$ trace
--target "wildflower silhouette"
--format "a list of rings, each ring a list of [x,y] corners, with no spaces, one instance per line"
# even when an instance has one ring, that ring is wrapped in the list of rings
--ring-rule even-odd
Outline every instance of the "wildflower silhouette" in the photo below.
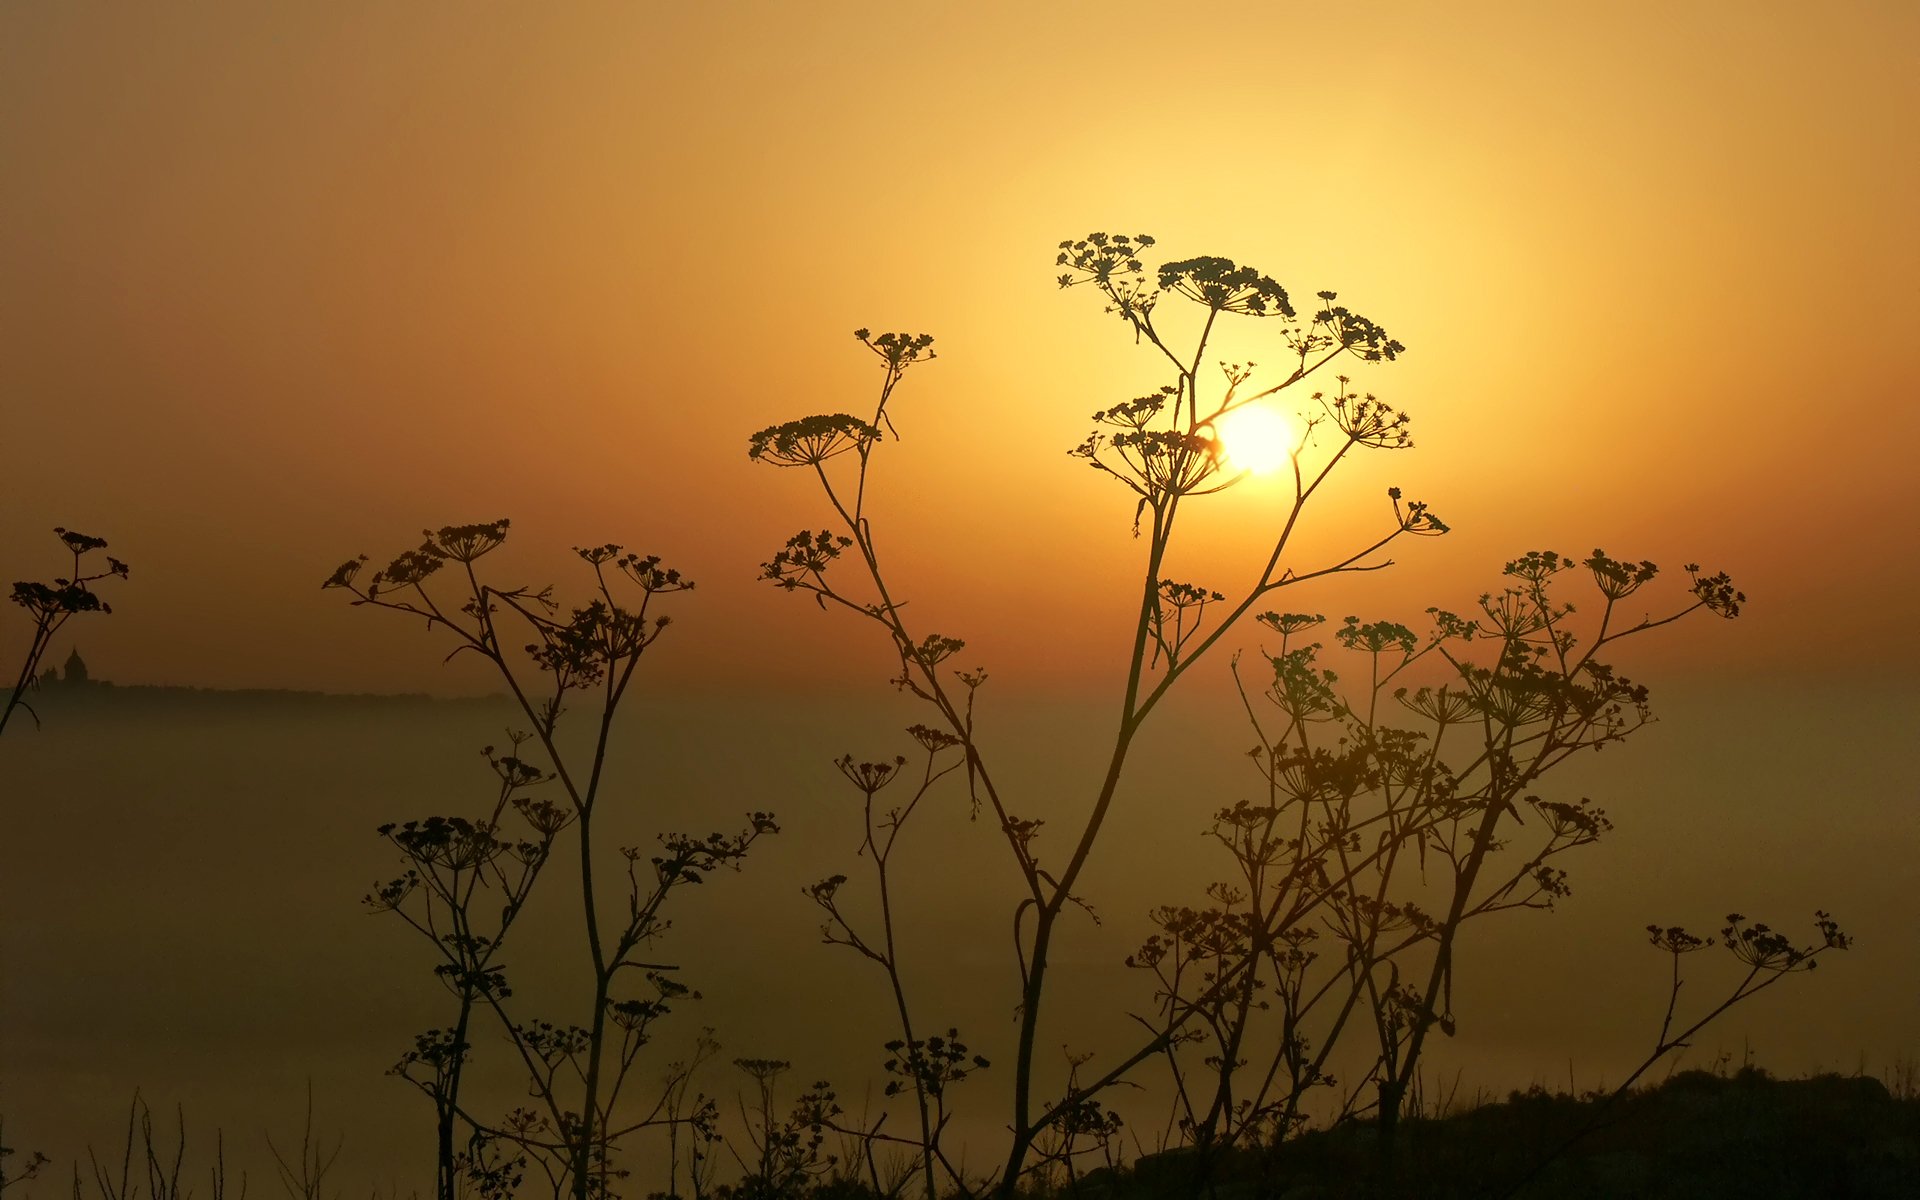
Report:
[[[827,1133],[838,1128],[834,1120],[843,1112],[831,1087],[822,1081],[798,1098],[789,1115],[782,1119],[775,1114],[774,1090],[777,1079],[792,1067],[784,1060],[742,1058],[733,1063],[754,1082],[755,1100],[747,1133],[753,1151],[751,1160],[736,1153],[736,1158],[747,1173],[740,1185],[723,1193],[738,1200],[778,1200],[805,1195],[810,1184],[831,1172],[839,1160],[823,1150]]]
[[[49,582],[15,581],[9,599],[28,613],[33,626],[17,675],[0,710],[0,734],[4,732],[15,711],[23,709],[39,728],[40,717],[25,695],[38,683],[40,665],[54,638],[72,617],[85,613],[111,613],[111,607],[91,586],[110,578],[128,578],[128,564],[106,555],[104,570],[89,562],[91,556],[108,548],[107,540],[57,527],[54,531],[71,560],[66,574]],[[0,1121],[0,1196],[10,1187],[34,1180],[50,1161],[36,1149],[23,1161],[8,1164],[7,1159],[16,1156],[16,1149],[4,1144],[4,1121]]]
[[[1561,856],[1604,839],[1612,823],[1590,798],[1552,794],[1550,772],[1574,754],[1622,742],[1652,718],[1648,691],[1609,665],[1613,645],[1702,613],[1736,617],[1745,599],[1728,577],[1688,565],[1686,590],[1646,616],[1628,608],[1659,575],[1653,562],[1537,551],[1516,558],[1470,616],[1430,608],[1428,629],[1350,616],[1317,641],[1324,617],[1264,607],[1275,592],[1336,574],[1381,570],[1396,540],[1445,534],[1448,525],[1424,502],[1388,487],[1378,530],[1322,561],[1296,562],[1296,531],[1333,474],[1355,454],[1411,448],[1410,417],[1334,365],[1391,363],[1406,349],[1380,326],[1322,291],[1304,314],[1273,277],[1211,255],[1148,266],[1152,237],[1098,233],[1059,245],[1060,286],[1091,290],[1170,375],[1160,388],[1093,412],[1091,431],[1069,454],[1125,489],[1142,560],[1121,711],[1106,764],[1062,848],[1005,788],[974,732],[985,669],[954,667],[965,640],[913,624],[879,552],[867,488],[904,373],[931,357],[931,336],[856,332],[884,367],[871,412],[802,418],[751,436],[751,460],[809,472],[831,519],[797,533],[762,566],[762,579],[877,625],[898,656],[893,685],[923,702],[964,769],[971,804],[991,814],[1024,890],[1013,913],[1019,986],[1009,1149],[994,1186],[1009,1197],[1031,1173],[1050,1173],[1121,1128],[1099,1095],[1148,1061],[1162,1061],[1175,1084],[1170,1124],[1195,1151],[1193,1187],[1204,1186],[1211,1157],[1239,1144],[1276,1146],[1303,1125],[1308,1094],[1330,1085],[1333,1048],[1360,1035],[1372,1040],[1374,1066],[1349,1092],[1347,1115],[1372,1114],[1389,1146],[1433,1030],[1451,1036],[1456,943],[1468,923],[1497,913],[1550,907],[1571,893]],[[1170,690],[1235,630],[1251,626],[1263,640],[1259,678],[1231,669],[1257,742],[1251,754],[1267,795],[1218,810],[1211,832],[1235,864],[1200,905],[1155,908],[1152,933],[1128,962],[1154,979],[1154,1011],[1135,1015],[1149,1033],[1134,1049],[1103,1057],[1070,1055],[1064,1096],[1041,1100],[1035,1058],[1055,942],[1068,909],[1093,910],[1075,890],[1111,811],[1138,732]],[[1229,586],[1170,578],[1166,571],[1183,512],[1244,478],[1225,462],[1216,429],[1240,407],[1287,392],[1319,373],[1331,378],[1300,407],[1306,433],[1291,454],[1292,496],[1274,518],[1269,549]],[[837,900],[850,878],[835,874],[807,890],[828,915],[825,940],[851,946],[886,968],[903,1028],[914,1018],[899,982],[886,862],[910,804],[874,824],[874,794],[895,782],[905,759],[858,764],[838,763],[866,799],[866,841],[882,896],[884,947],[850,928]],[[1266,329],[1282,368],[1263,376],[1248,362],[1202,371],[1211,338],[1230,319]],[[922,1114],[922,1184],[933,1192],[933,1082],[909,1063],[912,1033],[894,1042],[892,1095],[914,1094]],[[1748,927],[1738,940],[1761,970],[1793,969],[1798,951]],[[1590,616],[1559,596],[1565,573],[1581,568],[1599,596]],[[929,760],[915,804],[938,777]]]
[[[1741,913],[1730,913],[1718,939],[1734,960],[1746,968],[1726,995],[1683,1028],[1675,1029],[1679,1003],[1684,982],[1682,958],[1715,945],[1716,938],[1696,936],[1682,926],[1647,925],[1650,944],[1669,955],[1671,974],[1667,1005],[1654,1046],[1643,1061],[1613,1090],[1600,1098],[1581,1124],[1538,1157],[1501,1195],[1515,1197],[1548,1166],[1600,1126],[1604,1117],[1654,1065],[1672,1052],[1690,1047],[1692,1038],[1727,1011],[1792,974],[1814,971],[1822,954],[1851,949],[1853,940],[1827,911],[1815,911],[1813,923],[1820,941],[1802,946],[1763,923],[1749,923]],[[1719,594],[1726,582],[1722,577],[1709,589]]]
[[[640,956],[667,928],[661,910],[672,893],[723,868],[736,869],[759,837],[779,831],[771,813],[752,811],[738,833],[661,834],[657,850],[623,846],[617,864],[602,862],[593,845],[615,719],[645,655],[671,624],[656,606],[694,585],[659,560],[610,544],[574,549],[591,573],[593,591],[586,601],[562,616],[552,588],[499,587],[483,580],[476,564],[504,543],[510,523],[501,521],[428,530],[420,547],[402,552],[363,584],[364,555],[340,565],[322,586],[350,592],[354,602],[416,616],[453,637],[455,654],[474,653],[493,665],[532,731],[512,734],[509,753],[484,752],[496,782],[494,798],[481,818],[434,816],[380,828],[405,870],[365,897],[369,908],[398,917],[435,946],[435,974],[456,1000],[452,1024],[423,1032],[393,1070],[433,1101],[436,1118],[436,1195],[449,1200],[468,1187],[490,1198],[508,1196],[527,1170],[537,1170],[556,1195],[607,1197],[626,1172],[614,1159],[618,1142],[633,1131],[661,1127],[702,1140],[711,1130],[715,1108],[704,1096],[688,1095],[688,1081],[706,1053],[670,1068],[663,1090],[642,1116],[617,1124],[613,1118],[656,1021],[696,994],[674,977],[675,968]],[[580,917],[589,955],[589,1004],[581,1022],[555,1022],[514,1013],[503,948],[565,833],[577,846]],[[526,1073],[532,1105],[488,1121],[461,1099],[475,1018],[489,1012]],[[574,697],[595,709],[585,752],[556,735]],[[607,903],[607,866],[622,876],[623,904]],[[445,598],[430,586],[448,574],[456,581]],[[552,800],[529,794],[537,786],[558,793]]]
[[[908,618],[881,561],[865,497],[883,429],[896,432],[891,403],[906,372],[934,357],[930,335],[856,333],[884,370],[871,416],[814,416],[763,429],[748,440],[752,460],[811,472],[832,515],[831,527],[798,533],[763,566],[761,577],[785,590],[804,592],[878,625],[899,656],[895,685],[930,706],[932,725],[957,741],[974,805],[990,809],[1024,889],[1016,911],[1019,1032],[1012,1079],[1011,1143],[997,1186],[1010,1196],[1027,1170],[1036,1138],[1059,1122],[1086,1117],[1088,1101],[1183,1032],[1193,1013],[1053,1104],[1035,1107],[1036,1048],[1057,925],[1068,909],[1086,907],[1075,891],[1117,795],[1135,737],[1169,691],[1270,593],[1315,579],[1388,566],[1384,551],[1401,537],[1444,534],[1446,525],[1420,502],[1405,504],[1394,490],[1380,530],[1331,560],[1296,566],[1289,555],[1301,517],[1342,462],[1358,451],[1407,448],[1406,415],[1337,375],[1335,389],[1312,396],[1307,442],[1292,457],[1293,497],[1275,523],[1270,551],[1235,590],[1168,580],[1164,570],[1184,506],[1232,486],[1241,477],[1226,470],[1215,429],[1222,417],[1297,386],[1343,359],[1389,363],[1405,349],[1373,322],[1336,303],[1334,292],[1321,292],[1310,316],[1297,313],[1285,288],[1255,269],[1212,257],[1169,262],[1150,274],[1144,264],[1152,237],[1098,233],[1060,245],[1061,287],[1093,289],[1171,372],[1159,391],[1094,413],[1095,430],[1070,453],[1123,485],[1134,500],[1133,525],[1144,541],[1140,589],[1121,711],[1106,769],[1062,852],[1043,858],[1040,820],[1018,815],[975,737],[974,706],[987,672],[943,665],[966,647],[961,637],[917,627]],[[1285,366],[1266,383],[1256,385],[1252,365],[1225,366],[1217,382],[1201,370],[1218,321],[1232,317],[1265,323]],[[1177,336],[1161,310],[1175,300],[1195,319]]]
[[[929,1197],[936,1195],[941,1177],[963,1192],[967,1182],[940,1145],[951,1116],[947,1107],[947,1089],[988,1064],[984,1057],[969,1057],[954,1028],[944,1037],[916,1037],[912,1006],[902,974],[891,869],[892,855],[906,826],[936,783],[965,764],[961,756],[945,753],[961,745],[957,736],[920,724],[906,730],[926,755],[918,780],[904,803],[881,809],[876,796],[901,777],[909,763],[904,755],[881,761],[858,762],[847,754],[833,764],[861,796],[862,838],[858,852],[870,862],[879,909],[879,932],[862,932],[843,909],[840,897],[849,877],[837,874],[810,885],[805,892],[828,918],[820,929],[824,942],[845,946],[881,968],[887,979],[900,1036],[884,1044],[889,1056],[882,1070],[892,1076],[883,1093],[889,1098],[911,1090],[916,1106],[918,1137],[910,1143],[919,1160],[920,1184]],[[917,653],[935,662],[955,650],[924,644]],[[870,1160],[872,1137],[862,1134],[868,1144],[865,1152]]]
[[[50,582],[15,581],[9,599],[28,613],[34,625],[23,660],[4,707],[0,709],[0,733],[4,731],[16,708],[25,710],[38,727],[39,717],[24,696],[35,685],[40,664],[51,642],[70,619],[82,613],[111,613],[111,608],[91,586],[109,578],[128,578],[129,566],[113,556],[105,556],[105,569],[99,569],[87,559],[109,547],[106,540],[57,527],[54,531],[72,560],[67,574]]]
[[[4,1143],[4,1122],[0,1122],[0,1196],[4,1196],[6,1189],[35,1180],[51,1161],[46,1155],[36,1150],[28,1155],[23,1162],[9,1164],[6,1160],[16,1155],[16,1150]]]
[[[1175,1084],[1175,1124],[1203,1153],[1248,1141],[1276,1145],[1302,1124],[1307,1093],[1333,1084],[1330,1055],[1364,1023],[1374,1042],[1374,1065],[1348,1092],[1345,1117],[1370,1113],[1390,1142],[1432,1030],[1451,1036],[1455,948],[1465,923],[1500,912],[1552,906],[1571,892],[1559,856],[1601,840],[1613,825],[1589,798],[1543,796],[1552,770],[1578,753],[1622,742],[1652,719],[1648,692],[1598,657],[1619,643],[1703,612],[1732,618],[1743,599],[1723,574],[1704,579],[1690,567],[1690,585],[1661,613],[1629,618],[1622,604],[1659,574],[1654,563],[1617,560],[1598,550],[1582,561],[1554,552],[1531,552],[1505,565],[1505,587],[1482,596],[1473,618],[1435,608],[1424,634],[1395,622],[1348,617],[1332,633],[1342,670],[1323,665],[1324,642],[1305,640],[1326,623],[1319,614],[1263,612],[1256,623],[1279,640],[1259,652],[1266,668],[1251,686],[1236,661],[1234,673],[1257,743],[1250,753],[1266,785],[1264,800],[1220,809],[1209,832],[1233,858],[1234,875],[1209,889],[1210,908],[1158,908],[1154,933],[1128,962],[1154,974],[1158,1024],[1172,1034],[1183,1021],[1198,1025],[1199,1038],[1167,1037],[1163,1053]],[[1555,590],[1564,574],[1585,566],[1600,600],[1583,619]],[[1446,682],[1407,686],[1402,679],[1437,672]],[[1357,685],[1342,684],[1347,661],[1359,665]],[[1756,953],[1786,954],[1762,936]],[[1183,1060],[1204,1046],[1200,1068]]]

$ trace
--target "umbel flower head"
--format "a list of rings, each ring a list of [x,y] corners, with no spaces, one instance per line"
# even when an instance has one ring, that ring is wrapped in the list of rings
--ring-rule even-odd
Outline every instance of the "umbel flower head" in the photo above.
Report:
[[[830,458],[870,443],[880,435],[877,428],[851,415],[845,413],[811,416],[761,430],[750,438],[748,453],[750,460],[781,466],[816,466]]]
[[[86,612],[111,613],[110,606],[83,585],[61,580],[58,587],[31,581],[18,581],[14,583],[10,597],[12,602],[25,608],[38,621],[48,620],[59,615]]]
[[[1142,496],[1183,495],[1197,491],[1220,467],[1222,451],[1219,442],[1200,435],[1169,430],[1138,430],[1119,433],[1105,440],[1118,454],[1125,468],[1122,475]],[[1074,453],[1095,461],[1095,465],[1112,473],[1114,469],[1098,462],[1096,455],[1102,438],[1096,434]]]
[[[816,533],[802,530],[788,540],[785,546],[768,562],[763,564],[760,578],[773,581],[784,589],[791,590],[807,585],[808,577],[818,578],[852,544],[852,539],[823,530]]]
[[[1325,622],[1326,618],[1319,614],[1287,613],[1283,614],[1269,611],[1255,615],[1256,622],[1285,637],[1301,632]]]
[[[1685,568],[1691,580],[1691,590],[1710,611],[1729,619],[1737,617],[1746,598],[1743,593],[1735,589],[1730,576],[1724,571],[1711,576],[1701,575],[1698,564],[1687,564]]]
[[[1096,231],[1083,240],[1060,242],[1056,264],[1067,269],[1057,280],[1062,288],[1090,282],[1100,286],[1112,283],[1117,275],[1139,274],[1144,270],[1140,255],[1155,242],[1149,235],[1112,235]]]
[[[1295,311],[1284,288],[1274,280],[1251,267],[1241,266],[1223,257],[1198,257],[1164,264],[1158,273],[1160,287],[1187,297],[1217,312],[1230,312],[1258,317],[1273,315],[1292,317]]]
[[[1582,563],[1592,571],[1596,586],[1610,601],[1623,599],[1654,578],[1658,572],[1657,564],[1644,560],[1636,564],[1610,558],[1603,550],[1597,549]]]
[[[27,609],[38,623],[56,622],[76,613],[89,612],[111,613],[111,607],[90,590],[88,584],[111,576],[126,579],[130,568],[118,558],[107,556],[107,570],[85,573],[81,560],[84,556],[106,548],[108,543],[103,539],[57,527],[53,530],[73,557],[74,569],[73,578],[59,577],[50,584],[31,581],[16,581],[12,586],[10,601]]]
[[[504,542],[510,523],[506,518],[492,522],[444,527],[436,531],[424,531],[423,551],[463,563],[470,563],[495,549]]]
[[[906,764],[906,758],[897,755],[892,761],[874,762],[856,762],[850,754],[837,759],[834,764],[847,779],[858,789],[869,796],[886,786]]]
[[[930,348],[934,340],[929,333],[912,334],[889,332],[874,336],[869,329],[862,328],[854,331],[854,336],[882,360],[889,370],[897,374],[917,362],[929,361],[939,356]]]

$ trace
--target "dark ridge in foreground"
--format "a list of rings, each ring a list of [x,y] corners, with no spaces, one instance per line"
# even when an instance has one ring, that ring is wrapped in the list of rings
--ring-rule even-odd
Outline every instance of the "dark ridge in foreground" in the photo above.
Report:
[[[1730,1076],[1692,1070],[1610,1104],[1598,1092],[1578,1097],[1535,1089],[1449,1118],[1406,1122],[1393,1157],[1383,1157],[1374,1127],[1366,1122],[1307,1133],[1277,1152],[1233,1151],[1214,1167],[1211,1183],[1198,1177],[1196,1151],[1186,1149],[1148,1156],[1129,1168],[1093,1171],[1052,1194],[1096,1200],[1160,1200],[1175,1197],[1213,1197],[1219,1200],[1324,1200],[1365,1197],[1441,1200],[1514,1196],[1528,1200],[1774,1198],[1909,1198],[1920,1195],[1920,1096],[1894,1097],[1877,1078],[1831,1075],[1779,1081],[1752,1067]],[[1590,1131],[1543,1166],[1542,1161],[1583,1129]]]

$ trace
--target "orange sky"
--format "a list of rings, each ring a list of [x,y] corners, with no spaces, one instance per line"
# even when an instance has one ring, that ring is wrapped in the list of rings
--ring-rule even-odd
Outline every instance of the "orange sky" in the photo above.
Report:
[[[1459,532],[1411,547],[1404,571],[1291,605],[1412,617],[1431,603],[1464,608],[1508,556],[1535,545],[1727,567],[1755,600],[1743,625],[1684,634],[1694,664],[1789,674],[1909,665],[1916,651],[1879,634],[1918,581],[1902,483],[1914,443],[1920,159],[1912,153],[1920,11],[1907,4],[1384,5],[838,4],[470,6],[9,4],[0,18],[0,391],[7,456],[0,575],[51,574],[56,523],[107,536],[136,569],[111,618],[74,627],[98,670],[123,681],[461,691],[484,681],[442,669],[414,628],[348,610],[316,585],[348,553],[391,554],[424,525],[512,516],[527,577],[566,579],[566,546],[613,539],[666,556],[704,584],[684,605],[676,674],[730,685],[877,680],[887,664],[845,625],[752,583],[758,562],[821,511],[801,478],[748,465],[745,435],[776,420],[866,405],[876,375],[848,332],[858,325],[934,332],[942,359],[908,379],[878,486],[880,533],[933,627],[968,638],[996,672],[1070,683],[1110,668],[1134,568],[1125,494],[1066,458],[1094,410],[1163,382],[1093,297],[1053,287],[1053,245],[1096,228],[1155,233],[1169,258],[1216,253],[1259,265],[1301,296],[1332,287],[1410,347],[1362,382],[1415,414],[1416,451],[1361,470],[1321,516],[1331,546],[1389,481],[1431,501]],[[1190,547],[1191,576],[1232,592],[1239,547],[1259,533],[1260,495],[1225,496]]]
[[[878,376],[852,329],[931,331],[941,358],[907,376],[874,484],[876,531],[912,613],[994,672],[982,726],[1026,813],[1081,813],[1112,712],[1106,691],[1136,595],[1130,495],[1067,457],[1092,413],[1166,381],[1093,295],[1055,287],[1054,246],[1095,229],[1153,233],[1168,258],[1223,254],[1270,272],[1301,298],[1330,287],[1409,347],[1359,382],[1414,414],[1415,451],[1368,459],[1337,485],[1303,540],[1323,552],[1366,535],[1388,483],[1431,502],[1456,532],[1408,546],[1394,570],[1283,598],[1283,607],[1416,621],[1429,604],[1466,610],[1507,558],[1534,547],[1729,569],[1752,600],[1740,622],[1688,621],[1622,656],[1666,721],[1588,770],[1623,827],[1563,914],[1476,945],[1469,1088],[1612,1069],[1637,1054],[1664,997],[1638,930],[1650,919],[1705,924],[1732,902],[1799,932],[1818,903],[1861,938],[1857,955],[1721,1024],[1688,1066],[1749,1041],[1782,1071],[1912,1053],[1919,970],[1909,914],[1920,816],[1911,802],[1916,539],[1908,519],[1920,367],[1920,4],[1856,3],[974,3],[96,3],[0,3],[0,584],[56,572],[55,524],[105,536],[134,569],[108,616],[69,627],[97,673],[122,682],[460,692],[500,687],[408,620],[352,610],[317,585],[346,556],[406,549],[424,526],[512,517],[503,576],[576,584],[569,546],[614,540],[663,556],[701,582],[659,655],[619,768],[660,785],[662,828],[727,796],[778,808],[791,830],[685,929],[694,947],[760,928],[773,951],[715,967],[714,1018],[740,1053],[791,1053],[764,995],[835,995],[798,888],[849,852],[835,753],[879,754],[912,713],[872,632],[754,580],[772,550],[827,515],[805,477],[748,463],[749,433],[806,414],[868,408]],[[450,705],[405,728],[346,704],[324,719],[266,709],[229,724],[188,705],[109,729],[51,720],[8,763],[18,859],[5,957],[55,966],[16,973],[7,1050],[50,1081],[26,1130],[56,1156],[136,1082],[231,1131],[278,1121],[310,1068],[361,1164],[411,1156],[419,1106],[377,1080],[414,1001],[351,901],[377,858],[369,828],[456,795],[487,727]],[[1244,773],[1223,660],[1154,722],[1085,888],[1119,919],[1073,932],[1075,987],[1108,987],[1148,905],[1198,896],[1205,815]],[[953,808],[923,880],[930,914],[992,934],[994,970],[1011,970],[996,888],[1012,880],[997,843]],[[1197,506],[1170,573],[1233,592],[1244,588],[1276,497],[1259,483]],[[1012,993],[973,974],[941,990],[1003,1021]],[[14,666],[26,623],[0,612],[0,670]],[[100,955],[131,913],[166,931]],[[1277,364],[1253,330],[1219,350]]]

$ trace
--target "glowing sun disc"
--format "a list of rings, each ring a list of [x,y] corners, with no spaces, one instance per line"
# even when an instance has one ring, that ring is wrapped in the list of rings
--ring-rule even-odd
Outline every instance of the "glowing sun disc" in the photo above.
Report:
[[[1219,421],[1217,428],[1226,459],[1233,467],[1257,474],[1267,474],[1286,466],[1299,443],[1300,432],[1294,419],[1286,414],[1271,408],[1256,404],[1231,412]]]

